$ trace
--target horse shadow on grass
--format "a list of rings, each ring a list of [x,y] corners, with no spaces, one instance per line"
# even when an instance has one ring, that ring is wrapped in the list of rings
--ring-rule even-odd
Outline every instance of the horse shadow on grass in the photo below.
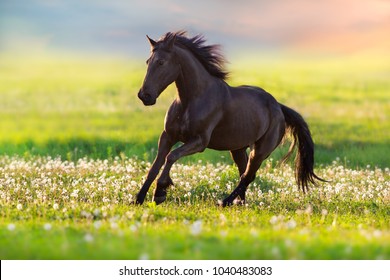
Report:
[[[0,144],[0,155],[36,156],[46,156],[59,157],[63,160],[77,161],[78,159],[86,157],[94,159],[106,159],[125,156],[130,157],[136,157],[143,160],[152,161],[155,156],[157,149],[157,144],[158,138],[156,137],[141,143],[133,141],[125,141],[114,139],[109,139],[95,138],[91,139],[77,138],[73,138],[64,140],[60,139],[52,139],[43,143],[41,143],[31,140],[27,140],[20,143],[14,143],[8,142]]]

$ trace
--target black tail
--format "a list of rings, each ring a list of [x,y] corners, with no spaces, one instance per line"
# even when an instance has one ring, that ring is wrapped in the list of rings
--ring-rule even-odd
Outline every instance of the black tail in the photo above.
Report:
[[[314,145],[308,125],[300,114],[288,107],[280,104],[282,111],[284,115],[287,128],[293,137],[293,140],[287,154],[283,159],[284,162],[292,153],[297,143],[298,143],[298,148],[295,160],[295,175],[298,186],[302,189],[305,194],[309,187],[309,183],[315,185],[315,180],[327,182],[315,174],[313,169],[314,167]]]

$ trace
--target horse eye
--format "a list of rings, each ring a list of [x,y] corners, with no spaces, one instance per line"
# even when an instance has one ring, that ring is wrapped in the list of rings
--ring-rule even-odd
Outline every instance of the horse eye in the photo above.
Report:
[[[165,64],[164,63],[164,60],[158,60],[158,64],[161,65]]]

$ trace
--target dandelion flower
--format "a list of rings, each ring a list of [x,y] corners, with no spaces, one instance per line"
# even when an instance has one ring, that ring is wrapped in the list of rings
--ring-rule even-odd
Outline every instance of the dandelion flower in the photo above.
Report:
[[[295,220],[293,219],[289,220],[286,224],[286,227],[289,229],[293,229],[295,228],[297,224]]]
[[[250,233],[253,237],[257,237],[258,235],[258,234],[257,230],[252,228],[250,232]]]
[[[305,210],[305,213],[309,215],[311,215],[313,211],[313,209],[311,205],[309,204]]]
[[[190,231],[191,229],[191,234],[195,236],[199,235],[201,233],[202,229],[202,221],[200,220],[198,220],[194,222],[191,226]]]
[[[101,227],[102,223],[101,221],[95,221],[94,223],[94,227],[95,229],[99,229]]]
[[[111,225],[111,229],[118,229],[119,226],[118,225],[116,222],[111,222],[110,227]]]
[[[224,214],[220,214],[220,218],[221,224],[225,224],[227,220],[226,216]]]
[[[373,232],[373,236],[376,238],[380,238],[382,236],[382,232],[380,230],[376,230]]]
[[[99,210],[101,209],[96,209],[93,211],[93,214],[95,217],[99,216],[101,211]]]
[[[277,223],[278,221],[278,217],[274,216],[272,216],[270,220],[270,223],[273,225]]]
[[[94,238],[92,235],[93,234],[88,233],[84,236],[84,240],[88,243],[89,243],[93,242]]]
[[[42,227],[47,231],[51,230],[52,227],[51,224],[47,223]]]
[[[14,231],[16,227],[15,224],[12,223],[8,225],[7,228],[9,231]]]
[[[226,237],[228,233],[227,231],[223,230],[220,231],[220,236],[222,237]]]
[[[146,253],[144,253],[139,256],[139,260],[149,260],[149,255]]]

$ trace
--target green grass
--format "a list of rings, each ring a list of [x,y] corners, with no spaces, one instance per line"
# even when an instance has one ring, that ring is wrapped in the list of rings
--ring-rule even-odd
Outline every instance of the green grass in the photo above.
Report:
[[[158,206],[150,202],[150,193],[144,206],[131,206],[130,203],[139,188],[149,163],[127,158],[112,160],[80,160],[76,163],[49,158],[34,157],[29,160],[5,157],[1,159],[2,173],[0,180],[1,190],[0,255],[2,259],[223,259],[388,259],[390,255],[390,226],[388,218],[390,214],[389,171],[367,169],[358,171],[344,168],[338,161],[329,167],[319,170],[321,177],[335,176],[333,182],[321,185],[305,196],[295,188],[293,170],[288,165],[273,170],[271,160],[260,172],[260,176],[247,191],[247,205],[222,209],[216,206],[216,201],[226,196],[237,181],[237,170],[229,164],[206,164],[176,165],[171,172],[175,185],[169,193],[167,202]]]
[[[32,223],[23,221],[15,224],[16,229],[10,233],[5,227],[1,229],[2,246],[0,253],[3,259],[138,259],[142,258],[155,259],[386,259],[390,257],[389,235],[381,236],[381,231],[377,231],[375,226],[371,226],[366,230],[357,230],[357,226],[348,226],[332,227],[330,222],[320,222],[318,215],[311,217],[314,221],[308,226],[305,220],[298,220],[299,226],[293,229],[286,229],[276,230],[268,225],[273,213],[259,212],[253,209],[249,210],[231,209],[222,211],[213,209],[213,205],[206,204],[200,210],[198,218],[206,220],[202,225],[202,232],[198,237],[191,234],[191,226],[183,224],[183,220],[172,216],[173,212],[183,212],[182,207],[172,206],[163,206],[147,214],[157,216],[154,221],[142,222],[140,228],[135,231],[128,226],[133,220],[120,221],[118,228],[113,229],[110,222],[103,222],[101,229],[96,229],[93,222],[87,220],[75,222],[50,222],[51,230],[45,229],[46,220],[39,220]],[[221,212],[233,221],[226,225],[219,225]],[[351,219],[356,221],[355,217],[349,215],[338,217],[342,222],[348,224]],[[245,215],[255,216],[250,222],[240,223]],[[137,210],[137,214],[141,216],[144,212]],[[370,217],[360,220],[365,223]],[[297,218],[292,213],[290,217]]]
[[[156,153],[157,140],[162,129],[165,112],[175,96],[174,87],[167,88],[154,107],[144,107],[136,96],[145,71],[144,61],[67,56],[31,57],[1,54],[0,62],[0,259],[321,259],[390,259],[389,187],[390,118],[390,62],[387,57],[373,56],[332,57],[305,59],[294,57],[240,59],[230,65],[232,85],[249,84],[261,86],[270,92],[281,102],[301,113],[310,125],[316,145],[316,173],[332,182],[321,185],[305,196],[297,192],[290,166],[276,167],[276,161],[286,152],[286,147],[277,149],[259,171],[259,176],[249,189],[247,206],[222,209],[215,206],[217,200],[226,196],[237,183],[238,177],[227,152],[209,151],[181,160],[171,172],[176,186],[170,190],[167,203],[157,206],[150,204],[152,189],[143,207],[130,206]]]

